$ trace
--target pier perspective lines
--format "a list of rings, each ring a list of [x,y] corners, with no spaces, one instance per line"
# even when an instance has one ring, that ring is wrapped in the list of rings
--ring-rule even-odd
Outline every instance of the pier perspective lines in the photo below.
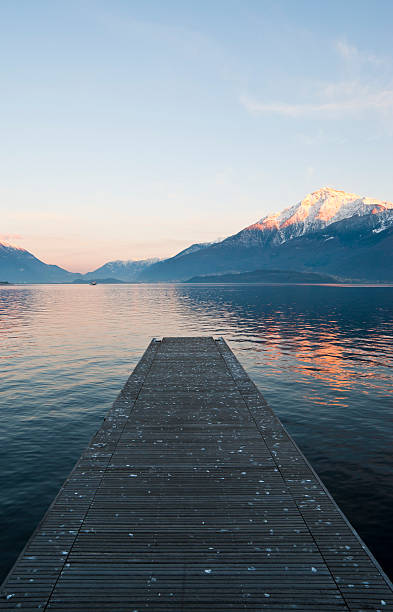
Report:
[[[317,611],[393,611],[393,588],[381,568],[342,513],[313,470],[223,339],[208,337],[178,337],[152,341],[103,422],[18,559],[3,585],[0,609],[124,612],[284,610]]]

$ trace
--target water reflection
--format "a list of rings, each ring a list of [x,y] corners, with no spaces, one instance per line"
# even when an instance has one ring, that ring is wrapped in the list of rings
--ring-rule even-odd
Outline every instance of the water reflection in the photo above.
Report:
[[[248,344],[246,350],[250,349],[249,343],[261,344],[261,347],[253,347],[254,353],[263,353],[263,366],[269,366],[276,374],[281,374],[284,369],[302,377],[311,377],[339,391],[349,387],[353,384],[364,384],[363,392],[368,393],[382,384],[387,395],[391,395],[392,369],[392,355],[391,350],[393,334],[391,288],[368,289],[356,287],[346,288],[324,287],[249,287],[245,290],[228,289],[231,300],[225,294],[225,303],[211,287],[200,290],[195,296],[188,294],[187,305],[199,312],[203,303],[204,308],[213,311],[217,309],[217,302],[225,312],[225,320],[236,326],[236,334],[231,340]]]
[[[3,570],[9,565],[49,503],[111,403],[133,365],[137,362],[151,337],[169,335],[223,335],[287,426],[361,534],[387,569],[393,539],[392,526],[385,522],[392,506],[391,478],[393,303],[393,288],[161,285],[94,286],[28,286],[0,288],[0,320],[2,415],[3,431],[0,438],[6,485],[1,500],[3,531]]]

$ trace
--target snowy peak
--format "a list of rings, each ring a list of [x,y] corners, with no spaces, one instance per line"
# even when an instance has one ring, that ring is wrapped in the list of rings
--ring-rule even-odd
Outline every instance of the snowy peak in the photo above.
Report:
[[[294,237],[300,236],[310,231],[318,230],[335,222],[355,216],[360,216],[372,213],[376,214],[393,208],[393,203],[379,200],[325,187],[307,195],[304,199],[293,206],[286,208],[281,212],[266,216],[256,223],[250,226],[245,230],[277,230],[280,238],[278,242],[283,242]]]
[[[160,260],[156,258],[149,258],[151,259],[139,260],[121,260],[109,261],[95,270],[84,275],[84,279],[87,280],[94,279],[94,280],[110,278],[110,277],[127,282],[130,282],[136,280],[141,271],[142,271]]]
[[[105,264],[107,270],[113,270],[137,268],[143,267],[159,261],[159,258],[148,258],[150,259],[138,260],[116,260],[110,261]]]
[[[16,246],[6,242],[0,242],[0,250],[12,252],[13,251],[17,252],[21,252],[28,253],[24,248]]]
[[[138,280],[149,281],[180,281],[195,277],[259,270],[287,270],[327,274],[348,279],[391,282],[393,278],[393,265],[391,255],[393,247],[393,203],[366,197],[325,187],[309,194],[303,200],[279,213],[266,216],[258,222],[213,245],[193,245],[176,256],[152,265],[141,273]]]

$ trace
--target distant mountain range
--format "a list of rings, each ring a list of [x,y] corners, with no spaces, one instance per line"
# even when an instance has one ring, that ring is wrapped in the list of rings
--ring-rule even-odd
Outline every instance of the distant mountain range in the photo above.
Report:
[[[153,259],[137,260],[136,261],[130,260],[126,261],[118,260],[109,262],[93,271],[82,276],[88,280],[94,279],[94,280],[110,278],[115,278],[127,282],[132,282],[138,279],[141,272],[151,265],[160,261],[157,257]]]
[[[0,243],[0,281],[6,281],[14,283],[88,283],[91,279],[107,283],[111,280],[115,282],[121,281],[128,282],[134,282],[143,269],[159,261],[159,258],[135,261],[117,261],[109,262],[95,270],[86,274],[72,273],[58,266],[46,264],[37,258],[27,250],[7,244]]]
[[[72,282],[76,280],[105,279],[111,278],[129,282],[183,281],[195,276],[248,272],[255,270],[292,271],[304,273],[315,273],[362,281],[393,281],[393,203],[378,200],[328,188],[323,188],[306,196],[303,200],[279,213],[268,215],[234,235],[215,243],[196,243],[167,260],[112,261],[84,275],[69,272],[57,266],[45,264],[26,250],[0,243],[0,281],[19,282]]]
[[[186,280],[194,276],[248,271],[265,268],[304,271],[311,271],[364,281],[393,281],[393,203],[381,201],[327,188],[323,188],[307,196],[301,202],[278,213],[266,217],[218,243],[196,249],[149,266],[140,274],[139,279],[146,281],[165,281]]]

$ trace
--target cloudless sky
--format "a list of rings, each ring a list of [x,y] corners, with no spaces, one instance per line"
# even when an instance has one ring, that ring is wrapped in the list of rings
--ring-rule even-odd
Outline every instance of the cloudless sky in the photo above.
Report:
[[[265,215],[295,203],[311,191],[326,186],[393,201],[393,1],[387,0],[76,0],[0,0],[0,188],[1,214],[0,239],[26,248],[45,261],[81,272],[94,269],[108,260],[169,256],[194,242],[208,241],[234,233]]]

